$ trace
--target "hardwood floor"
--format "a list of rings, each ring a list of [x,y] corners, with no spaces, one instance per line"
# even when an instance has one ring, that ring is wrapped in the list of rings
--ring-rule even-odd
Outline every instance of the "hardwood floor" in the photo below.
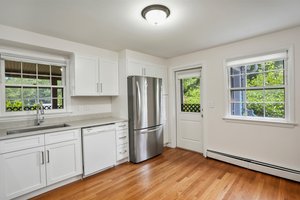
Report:
[[[176,199],[180,200],[197,199],[206,199],[215,200],[219,199],[242,200],[289,200],[287,199],[295,200],[300,199],[300,183],[295,182],[260,173],[211,159],[206,159],[200,154],[180,149],[174,149],[166,148],[163,154],[148,161],[138,164],[126,163],[93,176],[57,189],[34,198],[35,199],[54,200],[101,200],[108,199],[115,200],[124,199],[133,200],[137,199],[150,200],[171,200]]]

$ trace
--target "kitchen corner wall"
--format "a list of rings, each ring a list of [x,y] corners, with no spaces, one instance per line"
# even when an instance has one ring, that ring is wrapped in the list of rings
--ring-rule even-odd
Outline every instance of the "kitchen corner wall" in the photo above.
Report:
[[[223,120],[226,110],[225,97],[227,94],[225,88],[224,63],[225,59],[255,55],[293,47],[294,48],[295,94],[295,121],[299,124],[300,114],[300,52],[300,27],[290,29],[286,30],[253,38],[189,54],[173,58],[168,60],[169,72],[169,114],[170,130],[172,142],[176,141],[175,128],[175,124],[170,122],[175,121],[174,82],[172,78],[174,75],[174,69],[177,67],[189,66],[197,64],[202,64],[203,68],[204,88],[203,96],[204,94],[204,137],[205,149],[213,150],[268,163],[300,171],[300,129],[299,125],[290,127],[258,123],[248,123],[227,121]]]

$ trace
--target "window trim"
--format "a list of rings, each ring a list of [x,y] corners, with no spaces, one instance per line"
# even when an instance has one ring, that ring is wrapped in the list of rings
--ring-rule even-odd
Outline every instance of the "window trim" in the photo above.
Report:
[[[224,120],[232,122],[250,123],[275,125],[292,126],[297,125],[294,120],[294,113],[295,115],[294,106],[294,75],[294,49],[292,45],[291,47],[269,52],[263,52],[259,54],[253,55],[248,55],[241,57],[226,59],[224,61],[224,70],[225,92],[225,113],[223,119]],[[266,56],[274,54],[280,54],[284,52],[288,52],[285,54],[287,55],[285,59],[287,63],[285,71],[285,119],[279,118],[256,117],[246,116],[237,116],[231,115],[230,92],[230,68],[242,64],[238,61],[244,60],[242,61],[249,61],[245,64],[251,64],[264,61],[263,59],[259,59],[254,63],[252,58],[266,58]]]
[[[62,87],[64,91],[64,100],[63,98],[64,108],[62,109],[48,110],[45,112],[45,116],[56,115],[60,115],[65,114],[70,112],[69,107],[70,109],[70,101],[68,85],[69,81],[69,61],[66,59],[54,59],[49,57],[41,56],[35,56],[37,57],[31,55],[29,56],[25,54],[20,54],[16,52],[10,52],[12,51],[7,52],[2,50],[0,53],[0,86],[1,90],[0,95],[0,121],[15,117],[20,118],[32,118],[32,116],[36,115],[36,111],[30,111],[10,112],[6,112],[5,107],[5,69],[4,70],[5,63],[5,59],[14,61],[25,62],[29,62],[37,64],[53,65],[58,66],[64,67],[64,74],[62,77],[62,81],[65,83]]]

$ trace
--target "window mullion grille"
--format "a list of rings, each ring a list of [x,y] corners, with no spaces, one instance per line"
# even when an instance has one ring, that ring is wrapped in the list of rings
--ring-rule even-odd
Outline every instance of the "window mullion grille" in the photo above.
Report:
[[[264,75],[263,78],[263,115],[264,119],[266,116],[266,104],[265,93],[266,89],[265,91],[266,85],[266,76],[265,63],[263,63],[262,66]]]
[[[36,104],[39,104],[40,102],[39,96],[40,97],[39,93],[40,89],[39,91],[40,88],[37,83],[36,87],[37,93],[36,102],[37,100]],[[38,64],[36,64],[36,80],[38,83]]]
[[[52,85],[53,87],[52,82],[52,65],[48,66],[50,67],[50,99],[51,109],[49,110],[53,110],[54,109],[53,102],[53,92],[52,94],[53,90]]]
[[[23,79],[23,62],[21,62],[21,80],[22,78],[21,85],[21,89],[20,87],[21,91],[20,90],[21,94],[21,98],[22,106],[22,111],[24,111],[24,98],[23,91],[24,93]]]

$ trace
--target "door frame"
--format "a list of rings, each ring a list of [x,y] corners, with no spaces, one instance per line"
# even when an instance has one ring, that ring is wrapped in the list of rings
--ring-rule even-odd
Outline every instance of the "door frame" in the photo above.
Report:
[[[183,73],[190,74],[188,73],[195,74],[198,70],[200,73],[200,93],[202,93],[202,80],[201,76],[202,68],[203,67],[199,66],[198,67],[187,69],[175,71],[175,91],[176,115],[176,147],[178,147],[178,137],[179,133],[178,131],[179,127],[178,122],[179,113],[181,113],[181,115],[192,115],[196,117],[197,118],[201,118],[201,134],[203,135],[203,118],[200,116],[203,116],[202,105],[202,99],[203,95],[200,95],[200,113],[195,113],[191,112],[186,113],[182,113],[180,105],[181,105],[181,91],[179,91],[180,88],[178,87],[181,87],[180,82],[178,78],[178,73]],[[201,146],[204,146],[203,145],[203,136],[201,138]],[[203,148],[202,147],[200,148],[201,153],[203,152]]]
[[[202,133],[203,131],[202,139],[203,143],[202,148],[202,153],[206,158],[206,152],[207,148],[206,139],[207,138],[206,133],[207,133],[205,124],[207,119],[206,114],[207,106],[207,96],[207,92],[206,81],[207,67],[206,63],[202,61],[203,62],[198,62],[187,64],[180,65],[172,67],[169,67],[168,74],[170,74],[169,79],[169,127],[170,139],[168,147],[175,148],[177,147],[177,114],[176,93],[176,72],[179,71],[187,70],[201,67],[201,85],[202,83],[201,90],[202,88],[201,94],[205,94],[201,97],[202,102],[202,106],[201,107],[203,110],[203,114]]]

